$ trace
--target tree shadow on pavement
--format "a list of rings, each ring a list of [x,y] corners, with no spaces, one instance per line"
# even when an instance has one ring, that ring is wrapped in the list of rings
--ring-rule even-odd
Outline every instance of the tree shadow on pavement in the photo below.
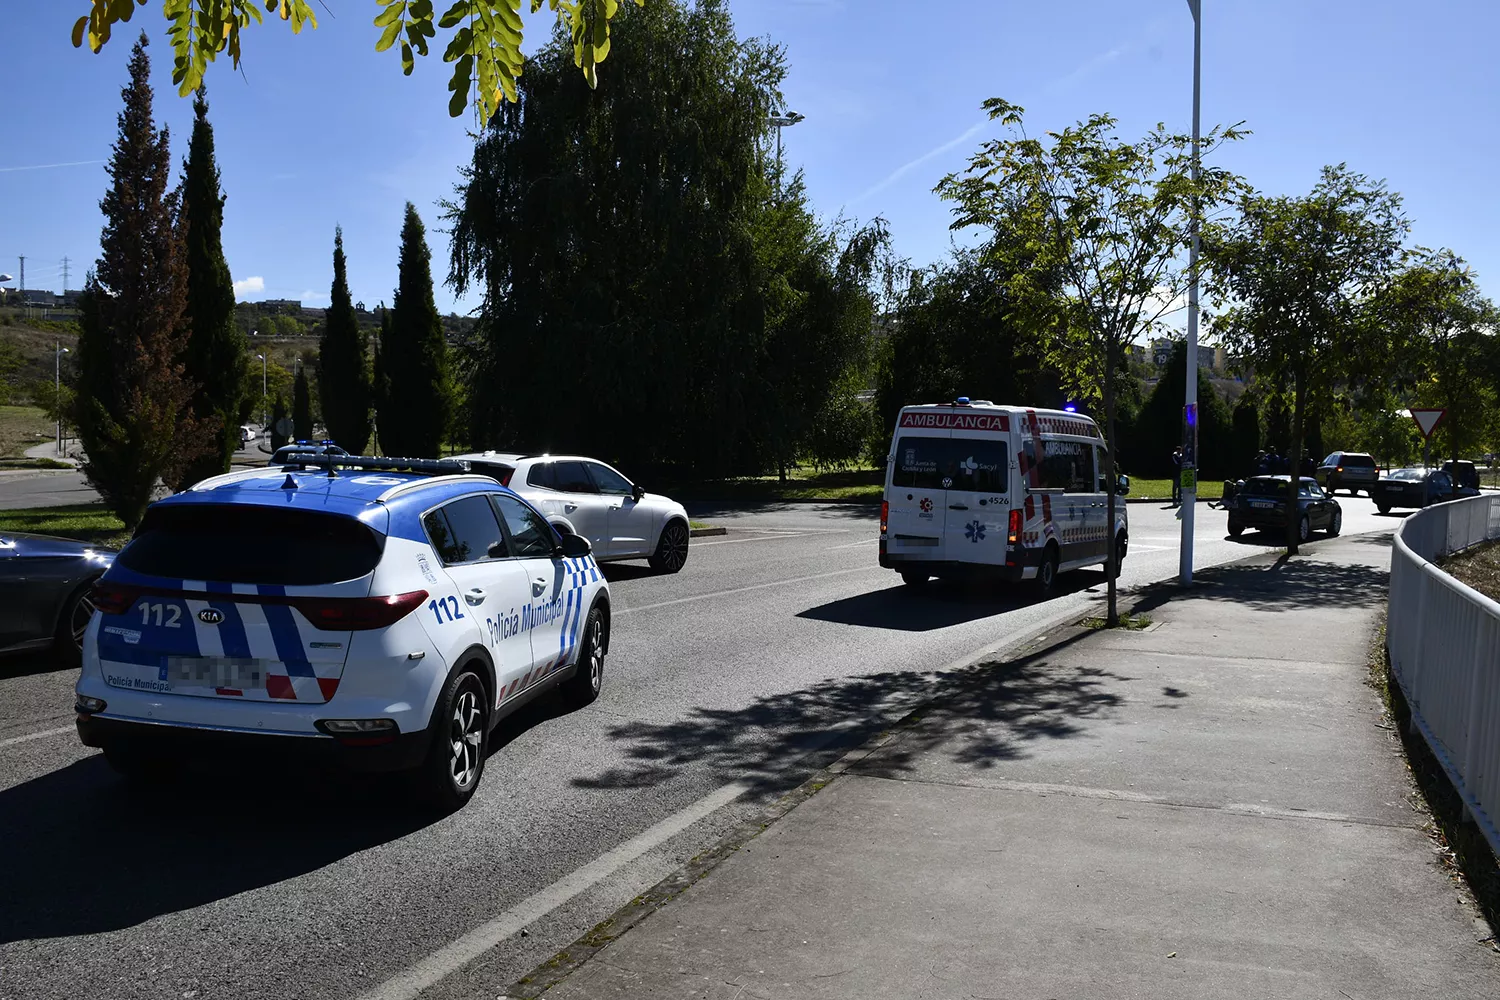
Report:
[[[1238,604],[1254,610],[1271,611],[1291,611],[1316,608],[1372,608],[1384,606],[1387,600],[1388,570],[1367,565],[1334,563],[1305,557],[1292,558],[1282,555],[1274,563],[1215,567],[1196,572],[1192,589],[1185,590],[1175,582],[1164,582],[1140,588],[1130,610],[1136,613],[1145,613],[1174,601],[1207,600]]]
[[[717,518],[797,512],[813,517],[873,522],[879,516],[879,498],[866,502],[849,502],[829,503],[825,502],[768,500],[684,501],[684,506],[693,519],[707,521]]]
[[[857,746],[887,724],[926,704],[923,724],[901,727],[900,739],[882,749],[879,764],[861,764],[862,773],[896,774],[910,770],[916,757],[942,748],[956,762],[982,768],[1027,756],[1027,746],[1038,741],[1069,738],[1081,734],[1083,720],[1108,714],[1122,703],[1121,695],[1108,689],[1110,682],[1130,679],[1106,670],[1058,665],[1048,655],[1088,633],[1081,632],[1044,653],[1002,663],[988,663],[944,673],[893,672],[831,679],[802,690],[763,697],[741,709],[695,709],[671,723],[626,722],[611,728],[606,736],[621,743],[629,764],[591,777],[575,778],[576,787],[614,789],[652,786],[686,767],[708,764],[720,779],[742,781],[761,794],[786,787],[789,761],[827,744],[829,733],[839,734],[834,747]]]

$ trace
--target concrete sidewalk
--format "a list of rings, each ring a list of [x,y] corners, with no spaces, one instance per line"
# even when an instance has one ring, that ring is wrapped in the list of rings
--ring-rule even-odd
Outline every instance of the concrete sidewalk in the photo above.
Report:
[[[545,995],[551,1000],[594,998],[1201,998],[1205,997],[1448,998],[1500,996],[1500,955],[1465,893],[1439,868],[1395,738],[1366,679],[1368,647],[1385,594],[1390,539],[1386,534],[1316,542],[1291,562],[1262,557],[1204,573],[1192,593],[1163,589],[1136,596],[1156,623],[1144,632],[1063,630],[1035,651],[975,669],[959,695],[842,762],[839,776],[676,898],[602,950]]]

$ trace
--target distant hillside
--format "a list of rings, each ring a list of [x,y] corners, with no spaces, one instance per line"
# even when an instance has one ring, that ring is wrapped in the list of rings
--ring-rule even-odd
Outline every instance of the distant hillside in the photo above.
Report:
[[[75,324],[50,321],[26,320],[18,310],[0,309],[0,343],[15,348],[20,358],[20,368],[7,379],[12,388],[12,402],[30,401],[30,386],[39,381],[51,382],[54,376],[54,352],[58,346],[71,349],[76,345],[77,333]],[[66,377],[71,358],[71,354],[63,356],[63,370]]]

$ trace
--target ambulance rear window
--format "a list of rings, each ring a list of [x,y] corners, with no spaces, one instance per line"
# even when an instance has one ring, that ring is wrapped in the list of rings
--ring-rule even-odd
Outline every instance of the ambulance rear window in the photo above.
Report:
[[[897,440],[891,484],[896,487],[930,490],[948,489],[1001,494],[1008,492],[1008,452],[1004,441],[969,438],[951,438],[904,436]]]

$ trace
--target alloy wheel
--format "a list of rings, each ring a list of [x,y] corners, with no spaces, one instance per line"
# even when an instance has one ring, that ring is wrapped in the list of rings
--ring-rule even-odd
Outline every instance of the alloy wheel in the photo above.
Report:
[[[662,539],[662,563],[669,572],[677,572],[684,566],[687,557],[689,538],[687,531],[678,524],[672,524],[667,530]]]
[[[588,677],[590,688],[594,694],[598,693],[602,686],[602,677],[605,655],[603,647],[602,622],[600,618],[595,617],[590,624],[587,647],[589,651],[588,670]]]
[[[81,650],[86,632],[95,610],[94,606],[88,595],[84,594],[75,602],[70,623],[70,630],[74,644]]]
[[[481,759],[483,739],[483,715],[477,694],[471,687],[464,687],[455,703],[450,732],[452,755],[450,762],[450,774],[457,789],[466,790],[477,778]]]

